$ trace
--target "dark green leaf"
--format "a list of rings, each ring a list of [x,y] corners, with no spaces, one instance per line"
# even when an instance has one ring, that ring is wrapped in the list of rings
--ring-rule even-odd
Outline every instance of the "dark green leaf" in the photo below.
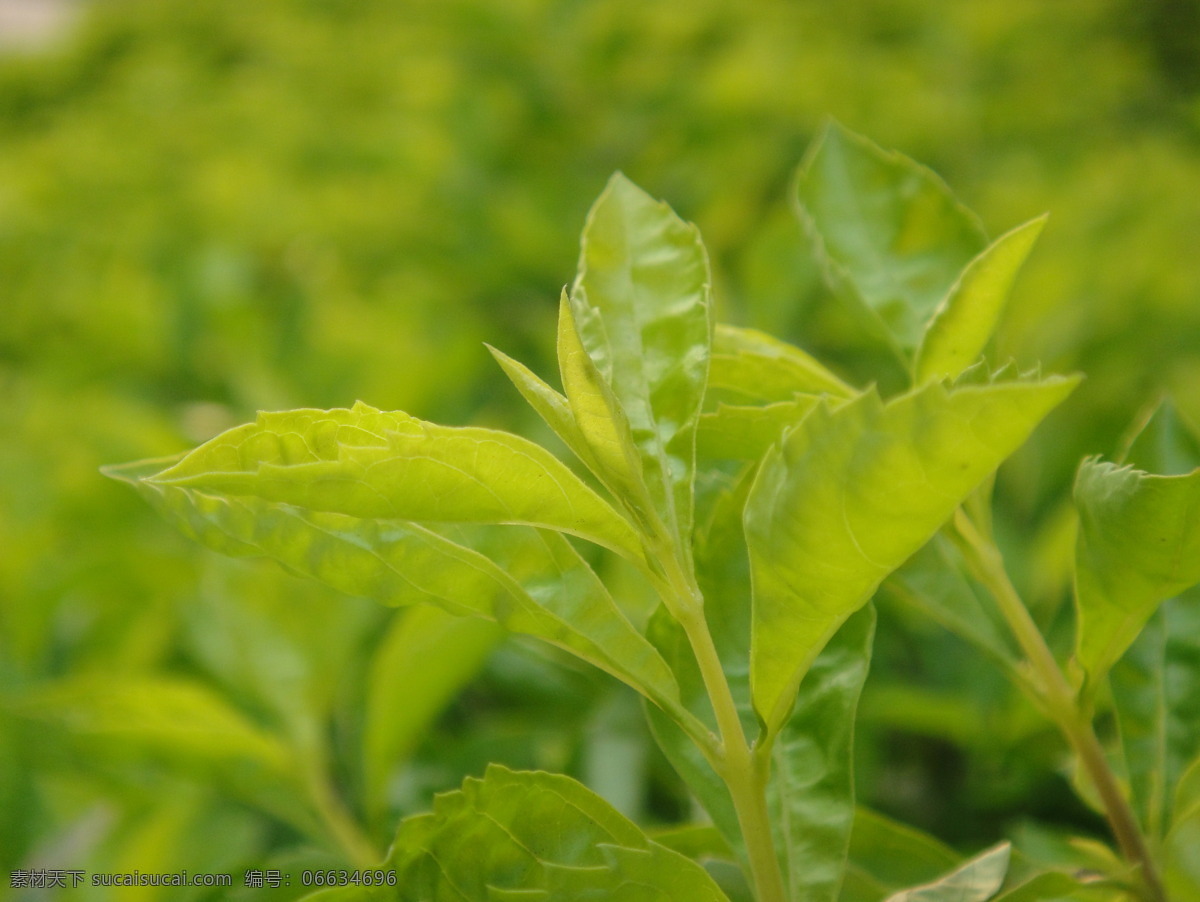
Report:
[[[1007,843],[1003,843],[970,860],[937,881],[902,891],[889,897],[887,902],[986,902],[994,897],[1002,885],[1008,868],[1012,847]]]
[[[810,150],[796,180],[800,215],[825,265],[827,277],[836,291],[846,296],[868,323],[906,357],[917,347],[929,319],[968,263],[985,248],[986,240],[977,219],[957,201],[939,177],[901,154],[882,150],[864,138],[830,122]]]
[[[855,813],[845,879],[839,899],[843,902],[878,902],[890,894],[905,887],[928,882],[960,864],[961,857],[937,840],[911,827],[896,822],[868,809],[858,808]]]
[[[1110,681],[1134,803],[1145,831],[1153,840],[1161,839],[1172,820],[1172,791],[1180,782],[1188,762],[1200,752],[1200,624],[1200,589],[1194,589],[1162,605],[1111,672]]]
[[[985,602],[986,597],[969,576],[961,554],[950,540],[939,533],[884,582],[882,592],[917,610],[982,650],[1011,671],[1020,657],[1009,632],[998,621],[994,605]]]
[[[795,710],[779,732],[772,749],[768,802],[775,828],[777,847],[790,898],[819,902],[835,902],[845,871],[854,815],[853,744],[855,713],[872,654],[875,620],[874,606],[868,605],[849,618],[820,653],[800,687]]]
[[[396,616],[374,655],[368,679],[364,718],[363,753],[364,796],[375,819],[385,812],[389,778],[397,766],[405,761],[455,694],[476,675],[504,632],[495,623],[471,617],[457,617],[430,605],[418,605]]]
[[[1200,581],[1200,468],[1185,476],[1158,476],[1094,459],[1085,460],[1077,473],[1074,496],[1081,520],[1076,551],[1076,598],[1078,621],[1075,658],[1085,671],[1092,692],[1113,664],[1121,657],[1162,602]]]

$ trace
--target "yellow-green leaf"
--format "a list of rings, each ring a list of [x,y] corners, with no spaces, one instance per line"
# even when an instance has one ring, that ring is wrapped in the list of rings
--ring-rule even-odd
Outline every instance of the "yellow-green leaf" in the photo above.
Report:
[[[1046,222],[1044,215],[1007,232],[971,261],[935,311],[925,330],[915,363],[915,382],[920,383],[927,379],[946,376],[955,377],[980,357],[997,325],[1017,276]]]
[[[847,617],[867,601],[883,579],[923,545],[975,487],[1026,439],[1037,423],[1073,389],[1077,379],[1054,378],[966,385],[950,389],[936,382],[884,403],[872,391],[833,410],[825,403],[816,408],[765,456],[746,506],[745,527],[750,554],[754,597],[751,670],[755,706],[771,733],[778,729],[791,709],[800,681],[818,652]]]

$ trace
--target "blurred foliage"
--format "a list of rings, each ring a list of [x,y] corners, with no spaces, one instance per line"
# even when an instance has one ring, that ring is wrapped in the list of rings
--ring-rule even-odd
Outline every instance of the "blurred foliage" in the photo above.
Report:
[[[412,673],[386,616],[270,569],[218,561],[172,533],[130,493],[98,476],[100,464],[177,451],[265,408],[347,406],[356,399],[442,421],[517,424],[541,438],[479,344],[484,339],[526,360],[548,362],[558,288],[571,275],[582,216],[610,172],[619,168],[699,224],[717,269],[723,318],[776,332],[823,356],[851,380],[889,382],[880,354],[824,289],[786,197],[795,165],[826,114],[935,168],[996,235],[1047,209],[1053,216],[1017,288],[998,352],[1053,371],[1082,370],[1089,380],[999,478],[1000,530],[1039,621],[1064,628],[1073,530],[1065,487],[1083,454],[1113,451],[1137,409],[1166,390],[1194,420],[1200,408],[1200,53],[1195,5],[1182,0],[792,2],[515,0],[383,3],[379,0],[108,0],[56,49],[0,58],[0,692],[0,866],[228,870],[340,860],[350,845],[335,825],[368,814],[376,843],[394,820],[490,760],[581,773],[631,814],[671,821],[690,813],[678,781],[647,743],[623,693],[555,657],[509,642],[442,693],[455,698],[407,763],[393,762],[385,812],[362,796],[382,765],[361,761],[365,700],[386,698],[387,660]],[[863,801],[975,849],[1020,818],[1099,829],[1093,814],[1072,808],[1059,744],[984,664],[937,628],[884,605],[858,752]],[[247,753],[230,764],[171,734],[165,698],[137,686],[177,693],[247,739]],[[130,689],[120,705],[86,702],[116,684]],[[269,780],[254,757],[280,746]],[[400,735],[370,739],[370,747],[407,748]]]

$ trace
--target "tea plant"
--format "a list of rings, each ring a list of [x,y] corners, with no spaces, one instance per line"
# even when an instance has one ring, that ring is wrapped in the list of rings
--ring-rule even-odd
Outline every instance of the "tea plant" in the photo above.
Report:
[[[1187,899],[1200,887],[1200,615],[1180,595],[1200,580],[1200,454],[1195,440],[1163,406],[1129,446],[1130,465],[1087,459],[1073,489],[1080,522],[1076,563],[1076,646],[1070,661],[1060,664],[1009,578],[990,525],[992,475],[1079,380],[991,367],[981,360],[1012,285],[1044,222],[1039,218],[988,243],[975,219],[928,170],[831,125],[810,153],[795,183],[797,206],[833,289],[905,366],[912,385],[892,398],[848,384],[800,348],[753,330],[713,322],[712,275],[698,231],[617,174],[587,216],[577,278],[559,302],[558,357],[562,392],[498,349],[491,352],[517,389],[579,461],[583,475],[529,439],[493,429],[443,426],[371,407],[267,413],[179,457],[111,468],[192,536],[225,554],[266,556],[342,591],[394,605],[428,604],[547,641],[607,672],[640,694],[655,739],[711,818],[711,825],[649,835],[571,777],[493,767],[400,825],[381,870],[395,885],[365,886],[376,878],[333,873],[328,898],[512,900],[938,900]],[[1116,848],[1079,842],[1059,867],[1039,867],[1001,844],[965,862],[939,860],[931,841],[855,807],[851,754],[856,709],[871,657],[875,625],[873,597],[885,580],[892,591],[992,657],[1058,729],[1078,764],[1078,789],[1107,819]],[[588,544],[627,561],[654,594],[658,608],[641,618],[599,579]],[[939,861],[912,889],[879,877],[907,857]],[[1100,709],[1119,724],[1118,742],[1104,745],[1094,727]]]

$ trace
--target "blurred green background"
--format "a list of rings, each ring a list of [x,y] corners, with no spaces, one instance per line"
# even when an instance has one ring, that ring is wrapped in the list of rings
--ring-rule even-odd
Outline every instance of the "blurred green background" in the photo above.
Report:
[[[1088,374],[1086,383],[1001,475],[999,502],[1013,569],[1055,639],[1069,640],[1070,477],[1083,454],[1113,453],[1139,408],[1168,390],[1194,419],[1200,412],[1200,6],[1189,0],[726,2],[722,0],[444,0],[434,3],[363,0],[96,0],[36,47],[8,35],[0,44],[0,873],[31,866],[107,870],[242,871],[343,861],[357,839],[384,846],[396,820],[492,760],[573,772],[648,823],[689,817],[689,802],[645,736],[633,701],[606,681],[546,652],[481,631],[413,621],[290,578],[271,566],[222,561],[178,536],[130,491],[99,476],[101,464],[178,452],[263,409],[367,403],[449,423],[485,422],[546,438],[481,346],[486,340],[550,375],[558,288],[572,278],[583,215],[616,168],[699,224],[716,268],[722,318],[782,333],[860,383],[895,379],[824,289],[787,202],[789,179],[825,115],[933,167],[996,235],[1048,209],[1052,219],[1019,284],[996,357]],[[1007,833],[1063,828],[1102,832],[1099,820],[1070,797],[1060,741],[971,653],[931,627],[885,607],[858,743],[861,800],[967,850]],[[413,708],[420,696],[437,719],[428,735]],[[135,891],[78,890],[70,898],[124,898]],[[157,898],[203,898],[206,891],[164,890]],[[370,712],[391,712],[384,728],[368,725]]]

